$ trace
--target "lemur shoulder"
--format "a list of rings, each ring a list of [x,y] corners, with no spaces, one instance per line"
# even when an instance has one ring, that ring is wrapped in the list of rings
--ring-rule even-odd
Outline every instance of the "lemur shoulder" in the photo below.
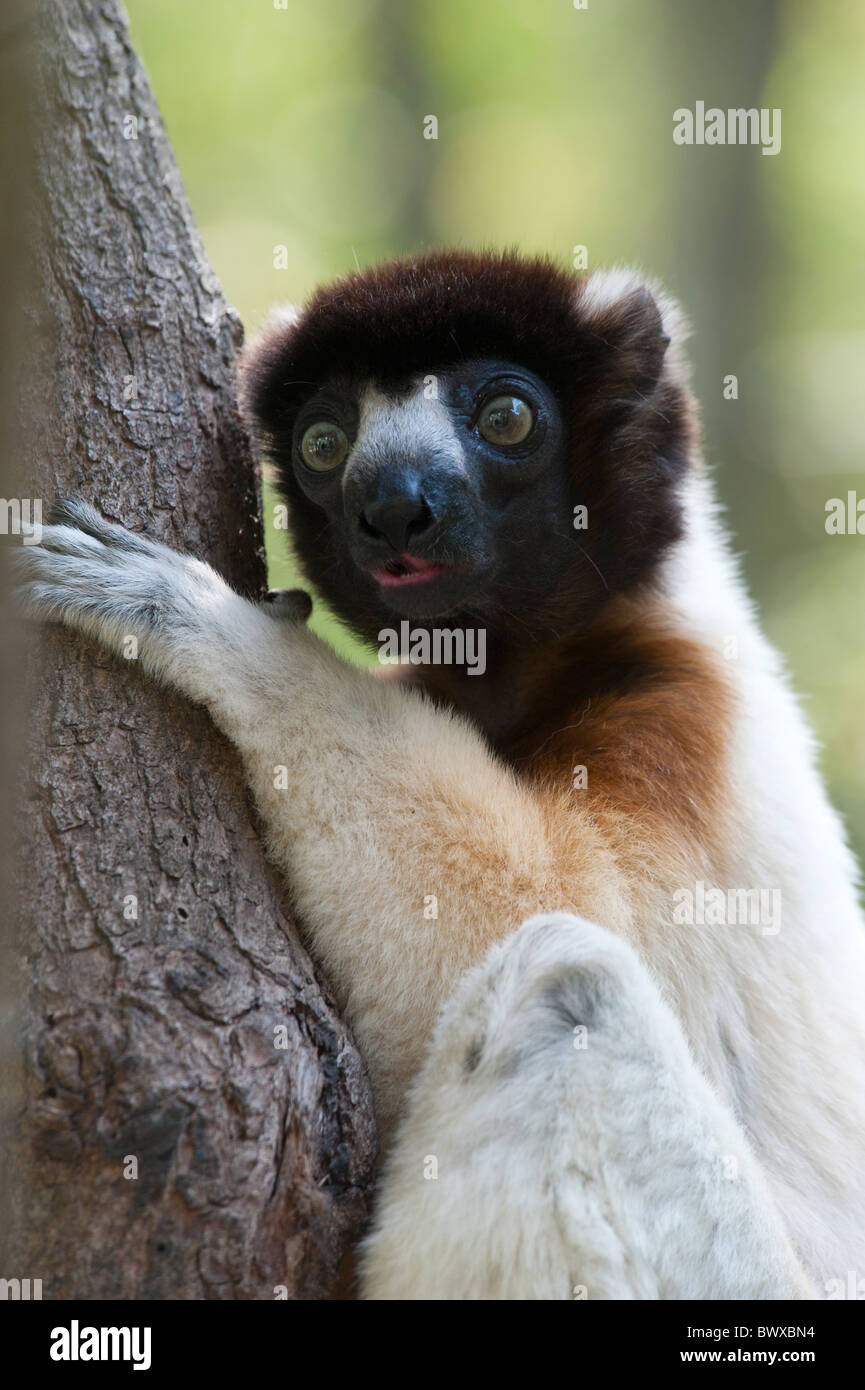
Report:
[[[146,670],[204,705],[241,752],[273,858],[288,876],[312,949],[334,983],[369,1068],[385,1159],[374,1231],[365,1250],[366,1297],[588,1297],[811,1297],[864,1263],[865,946],[856,867],[815,768],[814,747],[777,655],[763,638],[718,521],[681,354],[682,329],[671,301],[629,271],[573,276],[540,259],[441,251],[358,272],[318,291],[302,311],[277,317],[245,354],[244,397],[291,510],[294,546],[308,581],[370,643],[399,619],[421,628],[484,628],[487,658],[483,677],[446,665],[415,669],[411,688],[348,666],[300,623],[236,596],[208,566],[120,528],[80,502],[63,505],[40,544],[18,553],[30,611],[71,625],[115,650],[134,632]],[[289,791],[274,786],[274,766],[289,768]]]

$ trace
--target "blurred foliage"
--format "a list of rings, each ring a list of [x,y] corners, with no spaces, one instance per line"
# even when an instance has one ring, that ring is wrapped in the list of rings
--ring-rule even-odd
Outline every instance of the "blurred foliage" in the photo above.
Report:
[[[865,217],[865,5],[856,0],[591,0],[584,11],[563,0],[286,0],[130,0],[133,37],[149,70],[211,261],[248,328],[254,332],[272,302],[303,299],[318,281],[397,252],[437,243],[508,246],[547,252],[569,265],[574,245],[587,245],[590,265],[632,262],[663,279],[682,300],[691,319],[695,383],[704,409],[707,452],[769,633],[784,649],[824,748],[824,764],[861,856],[865,851],[865,652],[862,641],[865,537],[826,535],[825,500],[864,487],[865,415],[861,406],[865,345],[861,258]],[[672,141],[672,111],[701,99],[709,106],[781,108],[782,152],[766,158],[757,147],[680,147]],[[294,583],[281,531],[268,535],[273,584]],[[318,604],[315,621],[346,654],[359,653]],[[739,378],[739,400],[722,399],[723,375]],[[438,118],[438,140],[423,139],[424,116]],[[288,270],[273,267],[277,246],[286,247]]]

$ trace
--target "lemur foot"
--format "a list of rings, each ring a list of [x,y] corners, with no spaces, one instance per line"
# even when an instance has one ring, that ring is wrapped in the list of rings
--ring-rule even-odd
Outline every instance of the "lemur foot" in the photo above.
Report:
[[[630,946],[607,931],[564,912],[530,919],[462,980],[441,1015],[379,1191],[379,1219],[364,1253],[365,1296],[373,1298],[576,1298],[803,1297],[800,1273],[746,1142],[693,1063],[681,1029]]]

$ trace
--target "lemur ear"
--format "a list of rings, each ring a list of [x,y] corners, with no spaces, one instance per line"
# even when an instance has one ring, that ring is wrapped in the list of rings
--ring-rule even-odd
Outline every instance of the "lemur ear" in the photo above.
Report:
[[[592,520],[593,560],[611,591],[622,591],[639,582],[683,529],[680,481],[697,456],[699,440],[697,418],[680,353],[685,334],[675,306],[662,291],[631,270],[616,270],[589,275],[578,284],[573,302],[587,356],[585,367],[575,364],[573,414],[574,423],[571,466],[577,488]]]
[[[683,372],[681,350],[687,331],[677,306],[658,285],[647,281],[637,270],[620,268],[591,273],[580,282],[577,291],[577,308],[586,327],[597,341],[608,396],[645,398],[657,387],[663,373],[669,378],[682,380]]]
[[[278,430],[283,399],[281,369],[287,358],[286,350],[302,313],[298,306],[287,304],[273,307],[261,328],[242,348],[238,364],[239,402],[247,423],[258,431],[269,435]]]

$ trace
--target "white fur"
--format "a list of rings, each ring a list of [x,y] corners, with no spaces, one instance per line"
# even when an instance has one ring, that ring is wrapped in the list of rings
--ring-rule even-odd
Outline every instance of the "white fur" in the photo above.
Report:
[[[699,1062],[748,1131],[798,1249],[822,1284],[851,1270],[865,1271],[865,1022],[865,927],[858,895],[859,871],[815,766],[815,743],[790,688],[780,657],[763,636],[724,537],[707,480],[696,473],[687,484],[688,534],[667,565],[666,583],[673,613],[681,616],[681,626],[726,657],[741,702],[728,773],[737,796],[739,830],[728,882],[735,886],[761,885],[780,888],[784,914],[778,934],[766,935],[743,926],[728,927],[719,937],[693,928],[692,963],[668,952],[664,930],[656,934],[651,966],[683,1024]]]
[[[437,1023],[430,1051],[410,1096],[409,1112],[381,1184],[376,1226],[363,1255],[366,1297],[377,1299],[541,1299],[806,1298],[809,1290],[758,1168],[739,1129],[695,1067],[678,1025],[629,947],[610,933],[572,916],[556,914],[529,920],[462,980]]]

